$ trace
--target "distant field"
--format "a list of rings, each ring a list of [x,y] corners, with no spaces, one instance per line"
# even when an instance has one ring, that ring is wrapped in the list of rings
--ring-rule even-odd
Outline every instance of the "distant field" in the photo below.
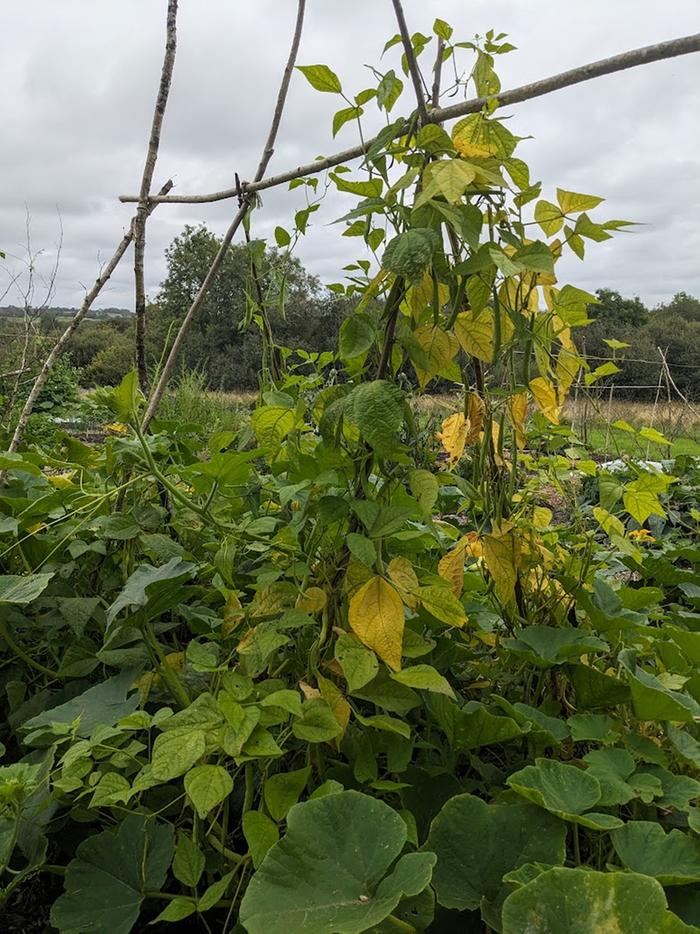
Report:
[[[623,454],[660,457],[667,456],[668,447],[638,437],[623,429],[612,427],[615,422],[623,420],[637,429],[645,427],[654,428],[671,442],[671,455],[686,454],[700,456],[700,404],[687,406],[679,402],[661,402],[655,406],[651,403],[634,401],[626,402],[613,400],[612,406],[606,400],[594,406],[591,402],[567,403],[564,412],[564,420],[571,424],[579,437],[588,443],[594,451],[612,456]],[[413,401],[418,412],[441,414],[455,411],[461,404],[461,396],[447,393],[419,396]],[[207,394],[212,403],[222,410],[239,410],[245,406],[253,406],[258,394],[251,391],[233,392],[214,392]]]

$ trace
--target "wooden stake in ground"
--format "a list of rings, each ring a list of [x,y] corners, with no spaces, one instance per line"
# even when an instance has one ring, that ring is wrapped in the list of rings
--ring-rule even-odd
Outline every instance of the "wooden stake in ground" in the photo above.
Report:
[[[141,428],[145,432],[156,412],[160,401],[174,369],[179,353],[190,325],[202,304],[221,266],[233,238],[249,209],[249,202],[244,193],[241,203],[223,239],[220,247],[194,300],[181,324],[159,378],[149,400]],[[270,129],[254,179],[258,181],[262,179],[274,151],[274,147],[301,38],[305,9],[305,0],[299,0],[298,4],[296,24],[289,56],[283,74]]]
[[[168,4],[166,26],[166,43],[159,87],[154,110],[150,135],[139,196],[139,204],[133,227],[134,253],[136,338],[136,364],[140,387],[144,393],[148,393],[148,380],[146,350],[146,304],[144,266],[146,224],[149,213],[149,196],[158,154],[161,131],[171,83],[177,47],[176,27],[178,0],[169,0]]]

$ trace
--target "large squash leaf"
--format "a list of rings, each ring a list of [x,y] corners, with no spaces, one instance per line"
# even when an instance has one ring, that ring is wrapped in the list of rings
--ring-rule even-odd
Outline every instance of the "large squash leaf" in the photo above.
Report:
[[[133,813],[125,819],[115,832],[105,831],[90,837],[78,846],[75,858],[68,865],[65,876],[65,893],[53,904],[50,922],[61,931],[76,934],[88,931],[92,934],[127,934],[138,919],[141,904],[147,891],[158,891],[164,882],[174,852],[174,835],[172,827]]]
[[[261,866],[252,879],[241,904],[240,919],[249,934],[287,934],[298,931],[308,934],[355,934],[380,923],[394,910],[404,896],[416,896],[428,885],[436,857],[432,852],[408,853],[397,860],[407,838],[406,825],[398,814],[382,802],[354,791],[345,791],[296,805],[288,812],[286,836],[269,850]]]

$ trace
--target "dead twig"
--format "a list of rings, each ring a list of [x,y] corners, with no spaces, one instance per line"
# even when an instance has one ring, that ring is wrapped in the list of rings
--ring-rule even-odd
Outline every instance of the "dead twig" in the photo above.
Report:
[[[221,245],[197,294],[182,322],[148,403],[141,427],[142,431],[146,430],[154,416],[166,387],[170,379],[187,332],[220,268],[235,234],[249,209],[248,192],[243,191],[242,201],[222,241]],[[297,18],[289,56],[283,74],[270,128],[255,175],[256,182],[262,179],[274,151],[274,147],[301,38],[305,9],[305,0],[298,0]]]
[[[178,0],[169,0],[167,9],[165,50],[158,92],[155,105],[151,129],[139,196],[139,205],[136,215],[133,234],[134,244],[135,308],[136,332],[136,363],[140,387],[144,393],[148,393],[148,379],[146,349],[146,303],[144,266],[146,231],[146,222],[149,215],[149,196],[158,154],[162,125],[170,89],[177,48],[177,33],[176,29]]]

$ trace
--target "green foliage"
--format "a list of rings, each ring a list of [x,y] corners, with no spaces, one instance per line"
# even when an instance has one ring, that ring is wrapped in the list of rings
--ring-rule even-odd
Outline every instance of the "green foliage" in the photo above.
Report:
[[[564,404],[580,372],[601,381],[577,352],[573,332],[587,324],[592,295],[557,280],[559,256],[612,236],[623,222],[598,220],[600,197],[560,189],[543,201],[494,102],[453,127],[389,126],[367,152],[362,178],[337,168],[330,180],[354,205],[339,222],[363,252],[328,298],[288,255],[321,207],[317,179],[297,180],[308,200],[267,249],[258,239],[230,251],[185,351],[184,366],[204,362],[214,386],[247,373],[260,392],[252,413],[225,424],[202,398],[197,377],[183,378],[145,434],[139,425],[144,402],[133,371],[95,396],[113,420],[103,441],[88,444],[68,433],[0,459],[0,625],[3,764],[0,773],[0,899],[7,905],[38,873],[66,873],[50,918],[60,932],[139,930],[151,920],[183,930],[274,932],[442,931],[446,929],[680,931],[697,920],[699,757],[700,465],[688,456],[663,464],[600,465],[561,421]],[[219,243],[207,230],[188,228],[167,253],[168,272],[150,319],[153,348],[162,348],[196,293]],[[497,94],[496,57],[514,48],[491,30],[477,42],[454,43],[451,25],[438,20],[432,37],[415,32],[411,41],[418,58],[440,36],[445,60],[468,53],[478,93]],[[345,103],[388,111],[401,102],[405,58]],[[416,396],[440,382],[455,390],[443,419],[424,416]],[[340,82],[327,66],[302,66],[315,88],[342,95]]]

